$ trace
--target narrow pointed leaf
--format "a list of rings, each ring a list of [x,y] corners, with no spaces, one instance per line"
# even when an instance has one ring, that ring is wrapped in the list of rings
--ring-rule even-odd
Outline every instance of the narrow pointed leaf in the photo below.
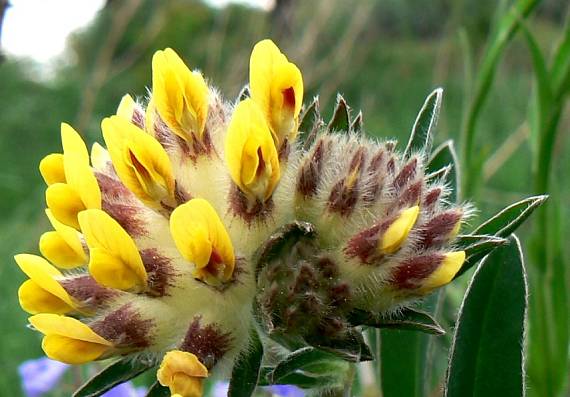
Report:
[[[112,363],[95,375],[79,388],[73,395],[73,397],[96,397],[101,395],[118,385],[132,379],[153,367],[156,364],[152,361],[133,360],[132,358],[125,358]]]
[[[427,170],[431,172],[436,172],[441,169],[448,167],[451,167],[447,173],[445,180],[450,186],[452,191],[449,199],[453,202],[457,202],[460,198],[460,181],[459,164],[453,142],[454,141],[448,140],[436,148],[432,153],[428,161]]]
[[[527,304],[527,290],[526,277],[520,244],[516,236],[511,236],[508,244],[498,248],[479,265],[471,281],[461,307],[451,350],[445,392],[445,397],[474,396],[523,396],[525,388],[524,383],[523,352],[525,329],[525,320]]]
[[[317,341],[313,341],[311,345],[336,356],[348,362],[356,362],[373,360],[373,356],[361,333],[355,330],[353,330],[346,333],[345,337],[341,339],[330,340],[325,342]]]
[[[257,385],[260,375],[260,371],[263,354],[263,347],[256,330],[253,327],[250,332],[250,346],[236,360],[232,371],[228,394],[228,397],[248,397],[252,395]]]
[[[170,389],[167,387],[163,386],[157,381],[153,383],[146,395],[146,397],[169,397],[171,396]]]
[[[408,156],[413,152],[424,150],[429,152],[435,127],[436,126],[442,101],[443,93],[443,89],[439,88],[431,93],[426,99],[416,118],[407,146],[404,153],[404,156]]]
[[[534,210],[541,206],[549,196],[543,195],[531,197],[522,200],[507,207],[479,226],[472,234],[487,234],[502,237],[507,237],[512,233],[532,214]]]
[[[441,326],[430,314],[420,310],[408,308],[392,316],[388,317],[383,317],[377,314],[360,310],[352,312],[349,321],[354,325],[361,325],[378,328],[398,329],[413,330],[436,335],[441,335],[445,334],[445,330]]]
[[[346,102],[342,95],[339,94],[337,97],[337,102],[333,114],[332,118],[327,127],[329,131],[341,131],[348,132],[350,124],[348,107]]]

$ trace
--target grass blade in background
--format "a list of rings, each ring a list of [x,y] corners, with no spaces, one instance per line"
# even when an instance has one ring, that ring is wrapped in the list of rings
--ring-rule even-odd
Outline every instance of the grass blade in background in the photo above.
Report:
[[[479,265],[471,281],[461,307],[451,351],[445,391],[445,397],[486,396],[518,397],[524,395],[523,340],[525,332],[525,319],[527,304],[527,291],[526,276],[520,244],[516,236],[510,236],[508,245],[497,248]]]
[[[538,4],[540,0],[517,0],[500,20],[492,36],[488,42],[487,47],[480,64],[474,93],[465,116],[461,132],[461,157],[465,175],[462,186],[466,196],[471,196],[472,190],[475,184],[479,166],[475,164],[480,160],[473,157],[477,152],[474,146],[476,127],[482,108],[486,101],[495,76],[496,68],[506,46],[520,25],[519,20],[529,15]]]

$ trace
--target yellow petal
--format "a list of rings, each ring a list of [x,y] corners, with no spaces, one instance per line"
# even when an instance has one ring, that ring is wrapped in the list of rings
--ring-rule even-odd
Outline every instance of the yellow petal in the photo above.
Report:
[[[102,125],[103,135],[116,171],[123,184],[142,200],[148,204],[160,207],[160,201],[174,198],[174,178],[169,157],[158,141],[136,126],[116,115],[103,120]]]
[[[92,145],[91,154],[91,161],[92,165],[95,170],[104,170],[107,166],[111,159],[106,149],[98,143],[96,142]]]
[[[132,97],[128,93],[122,97],[122,98],[116,112],[116,115],[125,119],[130,122],[132,122],[134,111],[135,113],[136,104]]]
[[[19,254],[14,257],[19,267],[29,278],[46,291],[58,298],[70,306],[74,306],[72,301],[69,295],[57,280],[57,279],[63,276],[58,270],[42,257],[36,255],[24,254]]]
[[[76,365],[87,363],[95,360],[101,357],[104,353],[108,351],[109,347],[101,344],[88,342],[58,335],[48,335],[43,338],[42,343],[42,348],[48,358],[69,364]]]
[[[89,156],[87,148],[83,140],[79,134],[70,125],[65,123],[61,123],[61,137],[64,154],[64,156],[70,155],[74,155],[79,157],[81,161],[87,164],[89,163]]]
[[[246,99],[238,104],[232,116],[225,140],[225,160],[233,181],[248,197],[264,202],[271,196],[280,178],[280,168],[277,150],[266,122],[257,105],[250,99]]]
[[[89,326],[74,318],[53,314],[38,314],[29,318],[29,321],[37,330],[45,335],[42,342],[42,347],[47,356],[53,359],[71,364],[79,364],[88,362],[96,359],[100,357],[111,348],[113,344],[95,333]]]
[[[229,280],[234,272],[235,260],[233,246],[229,236],[222,222],[213,207],[204,199],[193,199],[179,206],[172,213],[170,219],[170,228],[172,236],[178,249],[184,258],[195,265],[195,276],[210,284],[215,285]]]
[[[464,251],[460,251],[456,252],[450,252],[446,254],[441,264],[422,284],[422,290],[427,291],[443,286],[451,282],[463,264],[466,256]]]
[[[45,335],[58,335],[77,340],[94,343],[106,346],[113,346],[112,342],[105,339],[93,331],[89,326],[74,318],[61,315],[42,313],[30,317],[29,321],[37,330]]]
[[[86,264],[88,259],[80,239],[80,235],[75,229],[60,222],[54,217],[51,211],[47,208],[46,214],[55,231],[45,233],[40,239],[40,250],[46,258],[60,267],[67,268],[72,268]]]
[[[21,308],[31,314],[44,313],[65,314],[74,310],[74,308],[67,303],[43,288],[36,282],[30,279],[25,281],[20,287],[18,291],[18,296]]]
[[[201,73],[196,71],[192,72],[172,49],[168,48],[154,54],[152,62],[153,96],[153,101],[160,116],[172,131],[190,143],[194,137],[201,139],[203,135],[208,111],[208,88]]]
[[[182,397],[202,397],[202,380],[208,376],[208,370],[193,353],[175,350],[169,352],[165,355],[157,372],[157,378],[162,386],[169,387],[172,395],[174,396],[178,395]]]
[[[277,46],[270,40],[263,40],[255,45],[250,58],[250,86],[252,99],[258,103],[267,119],[278,147],[283,143],[284,139],[293,140],[297,133],[298,119],[303,99],[303,82],[300,70],[283,55]]]
[[[77,214],[86,209],[85,205],[76,191],[70,185],[62,183],[56,183],[46,188],[46,202],[48,207],[51,211],[56,219],[66,225],[79,229],[79,224],[77,220]]]
[[[57,183],[65,183],[66,181],[64,169],[64,158],[63,154],[57,153],[53,153],[44,157],[41,161],[39,167],[40,172],[45,182],[48,186]]]
[[[419,214],[419,206],[415,206],[402,211],[401,212],[398,217],[388,228],[384,233],[381,240],[380,249],[382,253],[389,254],[396,252],[404,242],[408,236],[416,221]]]
[[[99,284],[115,289],[143,291],[147,285],[147,274],[135,243],[125,230],[110,216],[102,210],[85,210],[79,214],[79,222],[90,251],[89,271]]]
[[[43,256],[59,267],[69,269],[84,265],[87,262],[85,254],[79,256],[67,243],[57,231],[51,231],[42,234],[39,241],[39,249]]]

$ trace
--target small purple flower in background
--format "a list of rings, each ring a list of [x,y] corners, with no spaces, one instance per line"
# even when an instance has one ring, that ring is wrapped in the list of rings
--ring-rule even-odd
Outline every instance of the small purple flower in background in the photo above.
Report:
[[[263,390],[270,392],[272,396],[277,397],[304,397],[305,395],[302,389],[294,386],[286,385],[272,385],[274,386],[263,387]],[[214,385],[211,395],[211,397],[227,397],[228,392],[229,384],[228,382],[219,382]]]
[[[21,380],[23,389],[26,397],[40,397],[52,390],[57,386],[65,372],[70,366],[60,362],[52,360],[46,357],[29,360],[22,363],[19,367],[19,373]],[[101,397],[144,397],[147,389],[143,387],[135,388],[131,382],[126,382],[115,387],[102,395]]]
[[[69,366],[69,365],[44,357],[39,359],[34,359],[23,362],[18,369],[22,384],[23,389],[27,397],[39,397],[56,387],[61,378]]]

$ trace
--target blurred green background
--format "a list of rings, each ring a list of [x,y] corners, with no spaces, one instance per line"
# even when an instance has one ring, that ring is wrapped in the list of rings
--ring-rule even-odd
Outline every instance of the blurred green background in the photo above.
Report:
[[[0,396],[20,396],[21,392],[16,370],[21,361],[41,356],[40,337],[25,328],[27,315],[18,307],[17,288],[24,278],[11,258],[17,252],[37,252],[38,237],[49,228],[44,215],[44,186],[36,166],[44,155],[60,150],[59,122],[70,122],[89,142],[100,141],[100,119],[113,113],[122,95],[144,96],[151,81],[151,57],[155,50],[172,46],[192,68],[198,68],[232,100],[247,81],[249,54],[255,41],[271,37],[303,72],[307,101],[318,92],[325,115],[331,112],[337,91],[343,93],[353,110],[363,109],[365,131],[372,136],[397,138],[405,142],[423,100],[438,85],[446,90],[435,144],[454,138],[471,160],[464,171],[463,199],[474,202],[479,211],[480,220],[509,204],[531,194],[552,193],[551,199],[520,231],[531,277],[530,335],[528,364],[529,394],[539,396],[568,395],[568,273],[564,270],[569,261],[566,235],[570,232],[569,208],[570,196],[570,111],[566,100],[570,80],[564,72],[555,73],[558,42],[570,47],[567,0],[528,1],[462,0],[401,1],[397,0],[280,0],[269,11],[236,4],[217,9],[195,0],[109,0],[91,24],[71,36],[65,55],[46,78],[41,66],[29,60],[6,56],[0,62],[0,243],[0,320]],[[537,50],[545,62],[547,79],[551,76],[555,99],[547,107],[556,110],[552,143],[546,149],[548,163],[546,185],[537,175],[542,131],[552,131],[540,125],[535,98],[541,77],[537,70]],[[525,11],[494,61],[489,86],[481,77],[502,17],[518,2]],[[446,315],[450,327],[469,278],[463,276],[462,281],[447,288]],[[466,122],[481,91],[484,99],[473,130],[473,143],[465,147]],[[447,342],[442,340],[433,365],[445,367]],[[440,395],[439,383],[435,381],[431,395]],[[70,395],[65,389],[53,395]],[[66,18],[63,14],[46,18]]]

